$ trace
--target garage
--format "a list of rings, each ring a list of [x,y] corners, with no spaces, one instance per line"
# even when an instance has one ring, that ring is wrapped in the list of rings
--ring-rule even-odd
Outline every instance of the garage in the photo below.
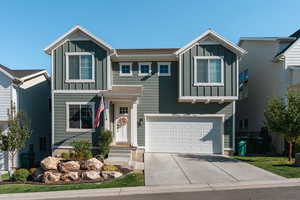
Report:
[[[206,116],[208,115],[191,115],[193,116],[186,115],[153,115],[149,114],[151,115],[146,115],[146,152],[155,152],[178,153],[189,153],[222,154],[223,150],[223,134],[221,134],[223,129],[223,122],[224,116],[222,115]]]

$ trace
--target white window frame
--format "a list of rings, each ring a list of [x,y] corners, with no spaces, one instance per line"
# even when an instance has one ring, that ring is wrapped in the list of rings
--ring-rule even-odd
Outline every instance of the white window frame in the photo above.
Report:
[[[95,82],[95,59],[94,52],[67,52],[65,53],[66,59],[66,82],[70,83],[75,82],[85,83],[86,82]],[[92,57],[92,79],[69,79],[69,56],[83,56],[86,55],[91,55]],[[81,73],[81,69],[79,69],[79,74]],[[79,60],[79,68],[80,66],[80,58]]]
[[[70,118],[69,113],[70,109],[69,108],[70,105],[91,105],[92,107],[92,124],[94,124],[95,116],[95,103],[93,102],[66,102],[66,132],[93,132],[95,131],[94,128],[90,129],[74,128],[70,128],[69,119]],[[80,120],[81,122],[81,118],[80,116]],[[81,114],[81,111],[80,112]]]
[[[151,76],[152,71],[151,68],[151,64],[153,63],[149,62],[139,62],[138,65],[139,65],[138,69],[139,67],[138,71],[138,75],[141,76]],[[141,73],[141,66],[143,65],[148,65],[149,67],[149,73]]]
[[[122,76],[126,76],[124,77],[128,76],[132,76],[132,63],[130,62],[120,62],[119,65],[119,75]],[[124,66],[125,65],[129,65],[130,67],[130,73],[129,74],[127,73],[123,73],[122,70],[122,66]]]
[[[171,63],[169,62],[158,62],[158,76],[171,76]],[[161,65],[168,65],[168,73],[160,73],[160,69]]]
[[[224,86],[224,57],[218,56],[195,56],[194,59],[194,86]],[[201,82],[197,82],[197,60],[200,59],[207,60],[214,59],[220,59],[221,61],[221,82],[214,82],[216,83],[210,82],[205,83]],[[208,67],[208,80],[210,76],[209,75],[210,71],[210,67]]]

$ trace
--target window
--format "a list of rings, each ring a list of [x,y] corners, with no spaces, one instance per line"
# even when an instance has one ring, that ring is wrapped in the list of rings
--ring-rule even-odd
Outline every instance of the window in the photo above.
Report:
[[[128,107],[120,107],[119,110],[119,114],[128,114]]]
[[[94,54],[89,52],[67,52],[66,55],[66,68],[67,66],[66,75],[66,81],[69,82],[93,82],[94,80]]]
[[[170,66],[171,65],[170,62],[159,62],[158,65],[158,75],[161,76],[169,76],[171,75],[171,71]]]
[[[139,63],[139,76],[150,76],[151,74],[151,63]]]
[[[86,131],[91,130],[93,129],[94,115],[94,103],[79,103],[75,102],[77,103],[66,103],[67,105],[67,131]]]
[[[222,57],[212,56],[198,56],[194,57],[194,85],[198,86],[213,85],[222,86],[224,81],[223,80],[223,73],[224,69],[223,63],[223,59]]]
[[[132,76],[132,64],[130,63],[120,63],[120,76]]]

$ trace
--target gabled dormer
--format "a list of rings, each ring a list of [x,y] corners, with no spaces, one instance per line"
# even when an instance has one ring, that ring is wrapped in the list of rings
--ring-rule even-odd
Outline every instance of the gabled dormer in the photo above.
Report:
[[[45,52],[52,57],[52,89],[57,91],[66,90],[70,91],[87,90],[99,91],[106,90],[110,90],[112,86],[111,79],[111,71],[110,56],[114,53],[114,49],[110,45],[81,27],[80,26],[76,26],[70,30],[44,49]]]
[[[221,103],[225,101],[233,101],[238,99],[238,65],[239,59],[246,51],[229,41],[212,30],[209,30],[204,33],[175,52],[175,54],[179,60],[179,102],[207,102],[205,103],[213,102],[217,102]]]

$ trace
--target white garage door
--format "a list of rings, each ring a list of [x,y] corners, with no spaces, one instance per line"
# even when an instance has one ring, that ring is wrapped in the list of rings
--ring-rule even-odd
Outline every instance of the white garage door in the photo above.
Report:
[[[160,116],[158,117],[147,117],[146,126],[146,152],[163,152],[186,153],[222,153],[221,136],[221,117],[171,117]]]

